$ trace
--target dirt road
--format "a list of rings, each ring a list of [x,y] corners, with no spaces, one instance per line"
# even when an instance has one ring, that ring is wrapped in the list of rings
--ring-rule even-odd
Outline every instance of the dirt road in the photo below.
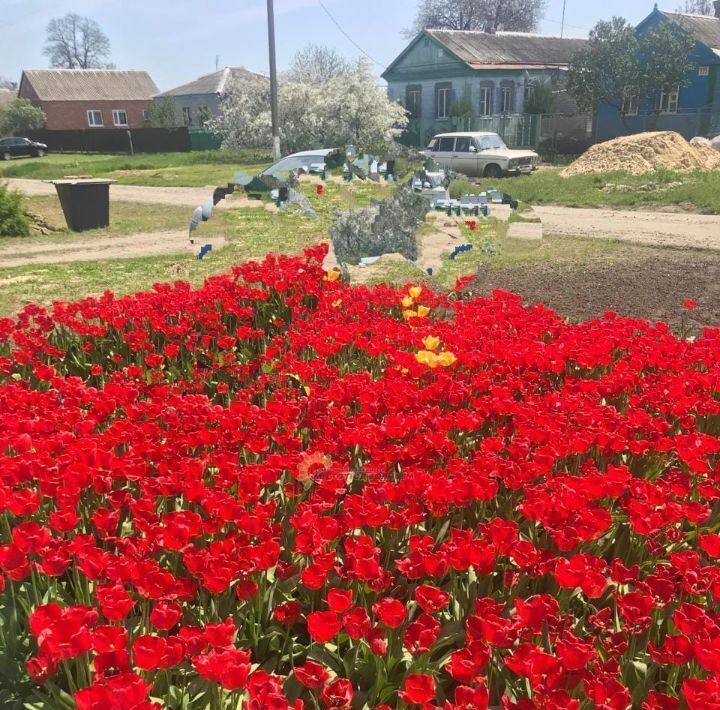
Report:
[[[690,213],[675,212],[572,208],[552,206],[537,206],[532,211],[543,220],[544,233],[548,234],[594,238],[607,238],[654,246],[685,248],[720,249],[720,216],[701,215]],[[212,196],[213,188],[161,187],[133,186],[112,184],[111,189],[111,200],[171,205],[182,205],[192,208],[196,207]],[[11,179],[7,181],[11,187],[29,195],[56,195],[53,184],[37,180]],[[262,202],[236,198],[221,202],[217,208],[234,207],[264,207]]]
[[[110,190],[111,200],[126,202],[137,202],[178,206],[197,207],[213,196],[213,187],[196,188],[180,187],[155,187],[122,185],[112,184]],[[8,179],[7,182],[11,188],[31,196],[56,196],[55,186],[51,183],[39,180],[21,179]]]
[[[78,238],[41,244],[25,244],[16,246],[3,246],[0,250],[0,268],[10,268],[35,264],[62,263],[143,257],[164,255],[184,252],[197,254],[201,244],[211,243],[214,251],[222,248],[225,242],[224,238],[218,236],[197,240],[195,245],[190,244],[185,230],[107,237]]]
[[[646,245],[679,248],[720,249],[720,216],[656,211],[622,211],[606,209],[589,209],[548,206],[533,207],[534,214],[542,219],[544,232],[553,235],[611,239]]]

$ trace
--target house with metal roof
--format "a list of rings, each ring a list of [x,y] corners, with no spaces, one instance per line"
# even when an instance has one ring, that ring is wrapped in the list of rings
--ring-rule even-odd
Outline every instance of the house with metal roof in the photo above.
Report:
[[[488,130],[494,130],[491,119],[498,116],[522,115],[526,101],[537,82],[557,81],[568,68],[574,54],[587,42],[583,39],[553,37],[525,33],[439,30],[428,29],[419,34],[382,74],[387,83],[390,97],[401,102],[411,114],[411,130],[418,131],[417,143],[422,144],[427,136],[456,127],[454,107],[461,107],[465,116],[474,119],[473,126],[481,130],[486,122]]]
[[[155,101],[171,100],[175,103],[176,111],[176,122],[178,126],[201,127],[209,120],[219,115],[221,99],[227,88],[233,81],[237,81],[257,79],[262,80],[267,78],[241,67],[227,67],[211,74],[206,75],[188,83],[158,94],[154,97]]]
[[[599,140],[650,130],[671,130],[679,132],[687,138],[720,134],[720,1],[715,1],[715,16],[705,16],[660,10],[656,4],[653,10],[636,28],[636,33],[640,35],[648,32],[663,22],[689,34],[696,41],[689,57],[689,62],[692,66],[682,85],[666,87],[650,100],[641,101],[629,94],[622,107],[605,105],[598,108],[596,135]]]
[[[46,130],[59,130],[123,128],[139,128],[143,126],[144,113],[151,104],[153,95],[158,92],[158,88],[146,71],[95,69],[90,70],[72,69],[23,70],[18,95],[44,110],[46,117]]]

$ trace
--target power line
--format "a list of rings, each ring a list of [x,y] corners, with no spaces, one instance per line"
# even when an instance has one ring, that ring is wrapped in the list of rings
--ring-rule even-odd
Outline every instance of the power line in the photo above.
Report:
[[[321,0],[318,0],[318,3],[338,29],[353,45],[359,51],[372,62],[378,66],[384,69],[385,65],[376,60],[370,55],[359,45],[355,41],[343,28],[327,8]]]
[[[570,24],[565,21],[564,26],[566,28],[570,28],[582,30],[586,32],[591,31],[586,27],[582,27]],[[560,20],[553,19],[545,17],[541,21],[547,22],[558,25],[564,25]]]

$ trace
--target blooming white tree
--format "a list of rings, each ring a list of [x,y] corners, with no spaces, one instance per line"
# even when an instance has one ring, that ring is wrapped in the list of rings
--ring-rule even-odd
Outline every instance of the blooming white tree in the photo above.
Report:
[[[281,139],[284,149],[291,151],[324,147],[336,147],[354,143],[362,147],[399,137],[408,122],[407,111],[398,103],[391,101],[382,87],[378,86],[367,62],[358,59],[348,73],[337,76],[320,83],[304,83],[282,80],[279,87],[279,106]],[[212,128],[223,136],[225,148],[232,149],[268,147],[272,145],[270,111],[270,88],[267,79],[240,79],[229,87],[222,101],[220,116],[211,123]]]

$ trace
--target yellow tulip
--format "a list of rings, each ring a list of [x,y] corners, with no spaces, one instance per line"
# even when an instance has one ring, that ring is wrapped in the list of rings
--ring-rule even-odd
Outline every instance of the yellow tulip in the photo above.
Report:
[[[332,303],[332,306],[335,308],[339,308],[342,304],[342,300],[340,299],[338,299]]]
[[[448,367],[455,363],[457,358],[453,353],[449,352],[441,352],[437,357],[439,363],[444,367]]]
[[[430,308],[426,307],[427,306],[419,305],[417,311],[419,317],[426,317],[430,312]]]
[[[403,311],[403,318],[406,320],[411,320],[409,319],[414,318],[418,315],[416,311],[407,309]]]
[[[423,350],[416,353],[416,361],[421,364],[434,368],[437,367],[438,357],[435,353],[425,350]]]
[[[334,269],[333,270],[326,272],[324,279],[329,282],[333,282],[338,280],[341,276],[340,270]]]
[[[435,336],[427,336],[422,342],[427,350],[433,351],[437,350],[440,343],[440,339]]]
[[[409,295],[414,299],[418,299],[422,293],[422,287],[420,286],[414,286],[409,289]]]
[[[414,303],[414,302],[413,298],[407,296],[403,298],[401,302],[403,307],[407,309],[411,307]]]

